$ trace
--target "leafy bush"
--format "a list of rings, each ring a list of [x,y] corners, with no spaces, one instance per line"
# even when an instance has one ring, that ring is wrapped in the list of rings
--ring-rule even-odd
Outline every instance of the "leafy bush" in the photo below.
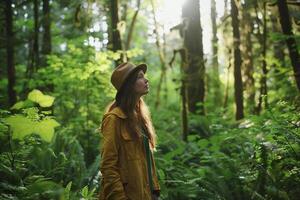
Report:
[[[44,110],[52,105],[54,98],[43,94],[37,90],[32,90],[25,101],[20,101],[13,106],[13,112],[1,110],[0,133],[0,138],[3,142],[0,148],[1,152],[0,157],[0,176],[2,177],[0,184],[1,198],[10,199],[56,199],[60,198],[65,199],[79,199],[81,188],[84,188],[81,196],[91,199],[92,192],[87,192],[88,188],[84,184],[88,182],[85,175],[91,176],[91,171],[86,169],[83,150],[78,140],[64,129],[54,133],[54,128],[59,125],[51,114],[50,110]],[[63,186],[73,181],[73,193],[70,194],[70,183],[65,190]],[[69,189],[69,195],[66,195],[66,189]],[[46,103],[50,98],[50,102]],[[96,160],[98,164],[100,160]]]
[[[212,134],[209,138],[200,137],[201,133],[189,135],[187,144],[180,141],[180,126],[176,123],[179,117],[176,111],[169,108],[160,115],[165,121],[158,118],[154,118],[154,124],[159,124],[157,130],[159,137],[159,145],[156,161],[159,169],[158,173],[162,189],[162,199],[275,199],[297,199],[300,194],[299,186],[300,182],[299,175],[300,166],[299,157],[300,153],[299,140],[300,117],[296,108],[292,106],[288,106],[286,102],[281,101],[274,105],[268,110],[260,116],[250,116],[237,124],[233,124],[227,120],[220,118],[218,113],[213,113],[208,116],[210,123],[209,127]]]

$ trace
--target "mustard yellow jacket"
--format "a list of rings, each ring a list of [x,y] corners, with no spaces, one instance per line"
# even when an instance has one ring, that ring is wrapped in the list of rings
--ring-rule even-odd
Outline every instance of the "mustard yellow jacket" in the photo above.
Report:
[[[151,196],[147,172],[147,163],[142,136],[138,140],[134,140],[125,128],[125,121],[127,117],[118,106],[103,116],[101,130],[103,138],[101,139],[102,143],[101,148],[101,162],[100,170],[102,174],[99,197],[100,200],[151,200]],[[152,165],[153,189],[159,191],[160,187],[158,181],[153,154],[151,152]]]

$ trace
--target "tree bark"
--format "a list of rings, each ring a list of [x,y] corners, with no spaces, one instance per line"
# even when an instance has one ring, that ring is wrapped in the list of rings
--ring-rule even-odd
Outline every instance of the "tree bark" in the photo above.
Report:
[[[184,30],[184,46],[187,50],[188,55],[187,78],[187,87],[188,103],[188,107],[190,112],[195,113],[198,109],[200,112],[203,116],[205,113],[204,109],[205,87],[205,71],[204,58],[202,38],[202,30],[200,18],[199,0],[187,0],[182,10],[182,14],[183,20],[187,22],[186,28]],[[196,105],[201,102],[200,106]]]
[[[223,104],[224,112],[225,113],[227,109],[228,105],[229,88],[230,70],[232,63],[232,55],[231,50],[232,49],[228,48],[228,53],[229,57],[228,59],[227,74],[226,82],[225,91]]]
[[[43,0],[43,32],[44,30],[43,35],[42,51],[43,57],[42,64],[45,65],[46,65],[46,56],[50,54],[51,52],[51,26],[50,9],[49,0]]]
[[[288,48],[290,58],[293,68],[295,78],[298,89],[300,93],[300,59],[299,54],[297,49],[297,45],[292,29],[288,8],[286,2],[286,0],[279,0],[281,1],[277,1],[278,8],[279,10],[280,22],[282,29],[283,34],[287,36],[285,40]]]
[[[121,6],[122,11],[121,20],[123,21],[127,21],[127,14],[128,6],[128,2],[123,2],[123,4]]]
[[[274,49],[274,54],[275,58],[279,60],[280,64],[283,66],[285,65],[284,58],[285,60],[284,47],[284,41],[277,41],[273,43]],[[271,15],[272,29],[273,32],[278,33],[280,32],[277,19],[277,16]],[[277,7],[276,9],[276,13],[278,13]]]
[[[119,50],[122,50],[121,38],[120,33],[118,29],[119,18],[118,9],[118,0],[111,0],[110,3],[110,9],[111,27],[111,42],[110,40],[111,46],[112,44],[111,50],[115,52]],[[120,64],[122,61],[122,55],[121,58],[116,61],[116,66]]]
[[[279,68],[286,67],[285,58],[285,51],[284,53],[285,45],[285,41],[281,40],[277,41],[273,41],[273,54],[275,58],[277,61],[278,65],[274,63],[272,66],[272,68],[274,71],[274,84],[273,88],[276,90],[278,90],[281,86],[281,81],[285,79],[284,75],[283,75],[279,69]],[[272,32],[277,33],[277,34],[281,33],[280,26],[279,28],[280,25],[278,21],[278,16],[274,15],[276,13],[277,15],[278,11],[278,7],[275,7],[274,10],[270,16],[270,17],[272,24]]]
[[[181,77],[180,79],[181,83],[180,91],[181,99],[181,112],[182,126],[181,124],[182,132],[182,137],[183,141],[187,142],[188,132],[188,114],[187,95],[186,78],[187,76],[186,71],[188,62],[187,57],[187,50],[184,48],[181,49],[173,51],[173,56],[169,64],[171,66],[175,59],[176,55],[176,53],[179,53],[181,58],[181,63],[180,67]]]
[[[186,82],[186,78],[184,70],[186,67],[187,62],[186,49],[182,49],[178,52],[180,52],[181,60],[181,74],[183,74],[182,78],[181,79],[181,87],[180,91],[182,99],[182,113],[181,111],[182,119],[182,133],[183,141],[187,142],[188,132],[188,118],[187,99],[187,95]]]
[[[5,1],[6,5],[5,7],[6,21],[6,42],[7,62],[7,67],[8,87],[8,105],[11,106],[15,104],[17,99],[15,88],[14,90],[16,80],[15,79],[15,73],[14,54],[14,41],[13,22],[13,15],[12,4],[12,0],[7,0]]]
[[[222,36],[224,43],[225,48],[226,50],[225,54],[228,59],[227,60],[227,67],[226,82],[224,96],[223,105],[223,109],[224,113],[226,113],[228,105],[229,88],[230,70],[232,66],[232,50],[231,46],[232,46],[227,39],[227,38],[229,31],[230,30],[228,30],[230,26],[227,25],[227,24],[222,27]],[[222,23],[225,23],[229,15],[228,16],[229,11],[228,6],[228,0],[225,0],[224,3],[224,13],[222,17]]]
[[[212,76],[213,75],[212,79],[213,83],[214,95],[214,104],[217,105],[220,100],[221,96],[220,91],[220,81],[219,77],[218,60],[218,45],[217,30],[216,15],[217,17],[216,6],[216,2],[215,0],[211,0],[211,12],[212,30],[212,52],[213,56],[212,60],[213,70]]]
[[[125,50],[128,50],[130,47],[131,40],[134,28],[138,14],[140,10],[140,8],[141,0],[137,0],[137,8],[133,16],[131,23],[129,27],[129,29],[126,42],[125,46]]]
[[[264,100],[266,109],[268,107],[267,92],[267,72],[266,53],[266,49],[267,33],[266,9],[266,2],[264,2],[263,9],[263,35],[262,33],[261,38],[260,42],[262,45],[262,57],[263,55],[262,62],[262,76],[260,82],[260,91],[259,100],[257,108],[257,114],[260,114],[262,107],[263,100]]]
[[[254,72],[252,46],[252,37],[251,39],[252,31],[252,21],[249,8],[247,10],[248,5],[246,4],[243,9],[242,16],[242,41],[243,47],[244,47],[242,52],[243,58],[243,63],[242,67],[244,74],[245,79],[244,82],[245,92],[246,90],[247,107],[250,113],[253,114],[255,113],[255,81],[253,75]]]
[[[240,42],[239,19],[238,18],[238,9],[235,0],[231,0],[231,14],[232,22],[233,34],[234,42],[233,40],[234,52],[234,87],[235,91],[234,92],[235,96],[236,110],[236,120],[242,119],[244,117],[243,98],[243,86],[241,72],[241,68],[242,60],[241,62]]]
[[[38,17],[39,4],[38,0],[34,0],[34,33],[33,50],[33,61],[34,71],[36,71],[38,67],[39,63],[39,39],[38,41],[39,33],[39,15]]]

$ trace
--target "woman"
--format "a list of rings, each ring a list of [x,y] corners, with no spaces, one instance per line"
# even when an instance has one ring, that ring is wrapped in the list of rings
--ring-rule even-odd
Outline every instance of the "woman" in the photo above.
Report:
[[[108,108],[106,113],[103,118],[101,126],[102,135],[101,164],[100,170],[102,174],[101,187],[99,199],[104,200],[149,200],[158,199],[160,189],[156,173],[156,169],[153,157],[153,153],[156,143],[156,137],[147,107],[141,97],[149,92],[149,86],[148,81],[144,75],[147,70],[147,65],[143,64],[136,66],[131,63],[123,63],[116,68],[112,74],[111,81],[117,92],[115,100]]]

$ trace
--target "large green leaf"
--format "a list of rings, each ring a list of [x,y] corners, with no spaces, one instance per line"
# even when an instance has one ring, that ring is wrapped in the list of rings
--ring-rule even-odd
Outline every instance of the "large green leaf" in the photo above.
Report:
[[[34,89],[36,90],[31,91],[28,95],[28,99],[39,104],[42,107],[48,107],[52,106],[53,103],[55,98],[53,97],[48,95],[44,95],[41,91]]]
[[[55,127],[59,126],[59,124],[56,120],[49,118],[44,118],[43,120],[39,121],[34,121],[22,115],[18,114],[18,115],[11,116],[5,119],[4,121],[8,124],[9,124],[12,130],[13,134],[13,139],[22,139],[26,136],[35,133],[41,136],[42,139],[48,142],[50,142],[53,136]]]
[[[43,139],[48,142],[50,142],[54,134],[54,128],[60,125],[55,119],[47,118],[43,120],[42,121],[37,123],[35,129],[36,133],[38,133],[41,137]]]

